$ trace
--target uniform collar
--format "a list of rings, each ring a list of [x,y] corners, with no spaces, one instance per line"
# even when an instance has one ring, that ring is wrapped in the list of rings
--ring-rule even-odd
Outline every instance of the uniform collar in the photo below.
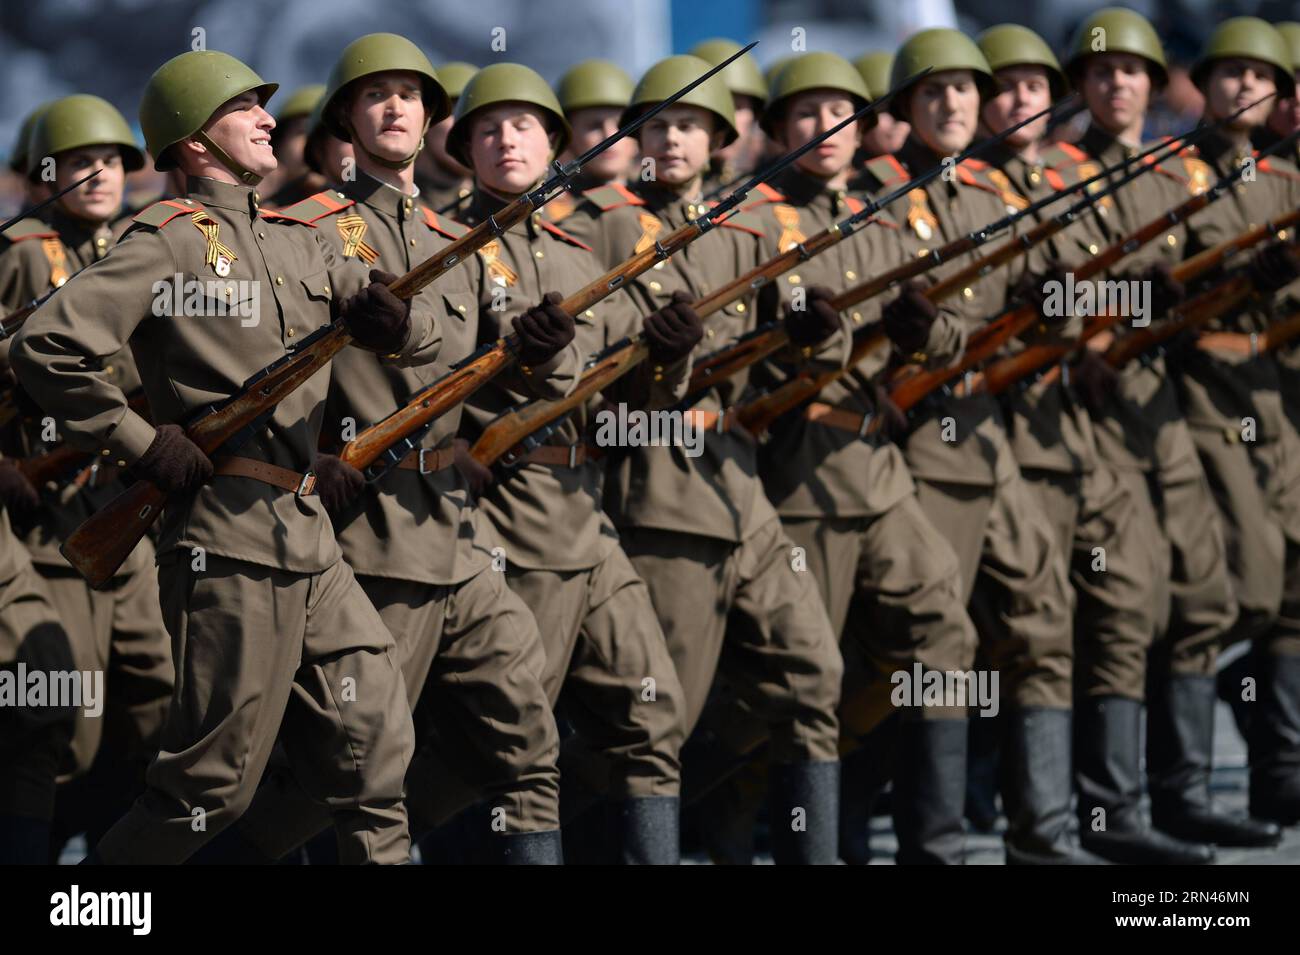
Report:
[[[490,216],[502,210],[512,201],[491,193],[476,185],[464,213],[464,221],[471,225],[483,222]],[[535,240],[543,230],[540,224],[542,212],[534,211],[519,225],[506,233],[526,235],[530,242]]]
[[[895,155],[896,159],[904,165],[912,176],[920,175],[939,164],[943,158],[919,139],[915,134],[909,136]],[[941,176],[939,181],[946,181]]]
[[[187,179],[186,196],[201,202],[204,206],[226,210],[247,215],[251,218],[257,218],[261,196],[253,187],[243,184],[227,183],[205,177],[189,176]]]
[[[1250,144],[1240,145],[1234,142],[1219,128],[1209,129],[1197,144],[1197,151],[1201,159],[1216,166],[1238,165],[1252,153]]]
[[[104,251],[111,242],[111,225],[107,222],[96,224],[71,216],[56,203],[48,218],[49,224],[58,234],[61,242],[70,249],[80,251],[83,246],[94,243],[97,239],[102,238],[106,240],[99,248]]]
[[[814,207],[826,210],[833,216],[847,209],[846,201],[847,189],[829,189],[825,182],[798,169],[790,169],[780,175],[773,186],[780,192],[795,206]]]
[[[402,221],[412,218],[419,214],[418,192],[412,196],[406,196],[394,187],[358,170],[356,179],[352,182],[345,183],[342,190],[348,197],[373,209]]]
[[[680,193],[653,183],[633,183],[631,190],[644,201],[646,209],[674,228],[678,227],[708,211],[709,205],[702,197],[688,200]]]
[[[1116,136],[1103,128],[1099,124],[1092,122],[1081,138],[1079,145],[1096,158],[1102,160],[1104,165],[1111,166],[1121,161],[1134,159],[1141,150],[1140,147],[1121,142]]]

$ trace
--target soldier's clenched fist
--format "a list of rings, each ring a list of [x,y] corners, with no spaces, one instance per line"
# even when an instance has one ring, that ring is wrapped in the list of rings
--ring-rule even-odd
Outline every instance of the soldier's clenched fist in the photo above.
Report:
[[[340,307],[340,316],[357,344],[364,349],[384,354],[398,351],[406,342],[410,333],[410,301],[400,299],[387,287],[397,280],[397,275],[376,269],[370,272],[370,285],[345,300]]]
[[[557,292],[548,292],[540,303],[514,319],[513,326],[520,339],[519,361],[526,366],[540,365],[555,356],[573,340],[575,332],[574,319],[559,306],[562,296]]]
[[[673,363],[687,356],[704,336],[702,320],[690,305],[691,298],[685,291],[674,291],[671,303],[645,317],[643,328],[651,359],[660,364]]]
[[[186,435],[183,428],[174,424],[163,424],[156,427],[156,435],[145,452],[131,467],[132,474],[138,479],[149,480],[167,494],[193,494],[213,476],[212,462]]]
[[[316,492],[327,511],[331,513],[339,513],[347,509],[361,494],[364,488],[365,480],[361,472],[334,455],[322,453],[317,453],[314,458],[313,469],[316,479]]]
[[[923,293],[924,286],[919,282],[913,281],[904,284],[898,297],[884,307],[882,317],[886,334],[901,353],[908,354],[921,351],[928,340],[931,327],[938,314],[938,309]]]
[[[798,310],[788,307],[785,318],[785,325],[789,339],[797,345],[808,346],[818,344],[838,330],[840,322],[838,313],[830,304],[830,299],[834,296],[831,290],[823,286],[811,286],[807,288],[806,308]]]

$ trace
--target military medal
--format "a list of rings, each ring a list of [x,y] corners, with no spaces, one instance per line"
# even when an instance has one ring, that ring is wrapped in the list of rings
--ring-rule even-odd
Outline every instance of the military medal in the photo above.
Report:
[[[479,253],[486,264],[489,274],[494,282],[500,286],[511,286],[517,282],[518,276],[508,265],[500,260],[500,246],[498,240],[492,240],[479,249]]]
[[[216,275],[223,278],[230,274],[232,264],[237,258],[236,253],[219,240],[220,224],[211,219],[204,210],[193,212],[191,218],[196,228],[204,235],[206,243],[205,263],[213,268]]]
[[[640,253],[651,247],[663,226],[662,222],[653,214],[646,212],[639,213],[638,219],[643,231],[634,248],[634,254]]]
[[[778,240],[778,251],[784,252],[804,242],[806,237],[799,228],[799,211],[790,205],[782,204],[777,204],[773,206],[774,215],[783,229]]]
[[[907,194],[910,205],[907,215],[907,220],[918,238],[924,242],[928,241],[933,238],[935,229],[938,223],[937,219],[929,209],[925,192],[920,189],[914,189]]]

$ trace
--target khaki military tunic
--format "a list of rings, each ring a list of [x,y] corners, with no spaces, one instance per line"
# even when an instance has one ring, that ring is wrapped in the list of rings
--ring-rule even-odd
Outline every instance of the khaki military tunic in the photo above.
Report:
[[[1213,673],[1216,646],[1238,613],[1228,582],[1223,535],[1218,523],[1203,518],[1215,509],[1175,387],[1160,356],[1145,362],[1131,362],[1120,371],[1120,388],[1101,415],[1092,418],[1100,452],[1138,504],[1139,519],[1146,528],[1158,527],[1169,546],[1161,558],[1166,571],[1155,578],[1169,581],[1169,609],[1158,608],[1156,647],[1162,657],[1176,662],[1181,672]],[[1179,156],[1121,188],[1093,221],[1108,243],[1114,243],[1179,204],[1216,177],[1192,156]],[[1186,255],[1187,229],[1179,225],[1122,259],[1110,278],[1132,278],[1159,260],[1175,265]],[[1140,150],[1122,143],[1094,124],[1077,144],[1092,159],[1104,166],[1116,165]],[[1126,329],[1122,323],[1115,331],[1121,336]]]
[[[1260,638],[1274,651],[1300,655],[1300,436],[1284,409],[1283,378],[1296,375],[1271,354],[1251,355],[1250,335],[1266,332],[1270,323],[1291,314],[1300,289],[1298,281],[1251,309],[1217,319],[1205,328],[1196,349],[1188,349],[1180,381],[1189,427],[1224,522],[1230,578],[1241,612],[1226,641]],[[1219,244],[1300,206],[1300,172],[1286,158],[1270,157],[1258,159],[1253,181],[1238,182],[1228,194],[1192,219],[1188,226],[1188,255]],[[1227,175],[1253,155],[1249,142],[1237,147],[1225,135],[1212,134],[1200,142],[1197,155],[1212,168],[1214,177]]]
[[[970,397],[938,396],[913,411],[914,428],[902,444],[923,511],[957,551],[964,589],[988,664],[999,671],[1003,699],[1019,706],[1069,707],[1071,695],[1070,598],[1063,559],[1056,546],[1051,525],[1026,490],[1009,443],[999,406],[985,393]],[[891,207],[908,253],[914,255],[970,233],[1007,215],[1000,192],[986,177],[987,166],[966,161],[949,177],[938,177]],[[983,276],[946,301],[953,315],[941,313],[936,325],[950,323],[962,348],[968,336],[1005,307],[1011,287],[1026,266],[1019,258],[1009,266]],[[871,160],[865,170],[873,189],[886,191],[937,165],[940,161],[913,136],[895,156]],[[939,280],[969,260],[963,257],[928,273]]]
[[[842,665],[833,632],[809,575],[792,567],[793,547],[761,486],[754,439],[725,415],[749,388],[746,370],[710,388],[693,407],[698,420],[710,426],[699,457],[689,457],[682,446],[632,448],[618,455],[611,465],[605,500],[634,566],[648,586],[685,693],[686,732],[695,728],[719,666],[771,732],[771,757],[778,763],[836,759],[838,705]],[[703,202],[643,183],[632,189],[611,185],[588,193],[582,206],[565,220],[565,229],[592,247],[609,269],[707,210]],[[633,281],[626,289],[645,312],[660,308],[680,289],[696,299],[766,260],[776,251],[760,222],[747,213],[731,219]],[[705,319],[705,334],[696,354],[706,354],[732,342],[761,322],[753,296],[728,305]],[[848,347],[842,334],[823,350],[841,365]],[[774,314],[770,299],[764,309],[768,319]]]
[[[291,729],[290,759],[305,789],[332,808],[344,861],[402,862],[409,846],[401,783],[412,749],[412,731],[392,638],[351,574],[319,500],[249,478],[218,475],[189,499],[172,499],[164,509],[159,545],[161,607],[173,643],[177,686],[146,792],[96,847],[105,861],[181,862],[247,807],[286,715]],[[53,415],[72,442],[130,466],[154,439],[154,426],[128,408],[126,397],[99,369],[109,357],[130,343],[155,422],[180,422],[239,391],[244,381],[330,321],[332,301],[362,288],[363,272],[339,260],[309,225],[262,212],[251,188],[192,177],[186,198],[150,207],[107,256],[70,282],[26,322],[13,347],[13,365],[33,398]],[[317,445],[329,375],[321,372],[277,405],[268,422],[236,450],[239,455],[301,474],[309,467]],[[410,337],[394,360],[418,354],[434,333],[425,316],[414,313]],[[357,700],[340,707],[338,694],[346,679]],[[193,809],[206,813],[206,830],[193,826]]]
[[[108,713],[97,719],[78,718],[72,745],[62,769],[65,779],[84,775],[95,761],[106,725],[115,730],[102,760],[120,771],[130,766],[129,789],[141,788],[145,766],[157,751],[158,737],[172,691],[173,675],[170,642],[162,622],[152,541],[145,537],[136,547],[108,588],[92,590],[58,550],[63,540],[85,520],[124,490],[123,482],[111,476],[112,468],[94,469],[88,481],[71,481],[42,488],[46,501],[24,541],[72,638],[78,669],[104,672],[109,695]],[[47,222],[32,222],[0,254],[0,309],[10,313],[60,286],[80,269],[104,257],[130,221],[96,227],[56,209]],[[141,387],[130,350],[124,348],[103,363],[102,373],[127,395]],[[13,429],[11,454],[27,456],[43,453],[49,446],[44,441],[45,423],[34,418]],[[111,784],[90,780],[80,788],[96,791],[96,799],[106,801]]]
[[[537,450],[516,467],[501,470],[480,501],[503,545],[509,585],[536,614],[546,655],[545,692],[579,731],[566,745],[560,766],[564,780],[579,776],[590,788],[617,798],[677,795],[680,772],[678,753],[684,737],[681,687],[648,591],[622,549],[616,529],[602,508],[604,466],[597,454],[597,407],[636,409],[669,405],[683,394],[690,365],[685,359],[665,368],[649,359],[556,425]],[[467,264],[481,294],[478,305],[483,338],[508,333],[512,319],[552,291],[569,296],[601,276],[605,269],[588,246],[543,215],[532,215]],[[626,295],[616,293],[575,316],[575,351],[585,360],[640,333],[642,315]],[[496,379],[469,400],[464,431],[472,442],[493,418],[531,397],[507,379]],[[479,189],[468,206],[467,224],[476,224],[502,207],[502,201]]]

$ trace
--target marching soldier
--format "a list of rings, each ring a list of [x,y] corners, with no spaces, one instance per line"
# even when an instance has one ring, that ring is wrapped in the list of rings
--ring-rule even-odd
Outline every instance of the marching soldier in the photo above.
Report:
[[[774,428],[760,459],[765,488],[789,536],[804,555],[844,650],[855,713],[842,713],[843,734],[865,739],[891,711],[892,674],[920,666],[941,672],[969,670],[973,662],[977,637],[962,602],[962,583],[956,553],[923,512],[901,451],[889,438],[889,429],[901,425],[901,416],[874,380],[889,355],[871,356],[799,412],[788,416]],[[782,252],[864,208],[864,203],[847,192],[853,155],[870,121],[851,125],[799,160],[774,185],[760,209]],[[815,51],[796,58],[775,77],[761,125],[782,151],[794,149],[851,115],[869,99],[869,90],[852,64],[833,54]],[[885,216],[776,280],[784,306],[800,293],[817,298],[904,262],[897,224]],[[960,819],[936,819],[925,787],[942,768],[929,748],[937,736],[911,726],[903,728],[904,746],[913,749],[897,775],[896,828],[903,862],[924,853],[925,833],[960,825]],[[881,755],[870,745],[845,760],[841,810],[841,857],[862,864],[873,787],[858,782],[888,776],[876,763]],[[966,721],[966,708],[944,705],[905,711],[903,719]],[[851,310],[852,328],[860,329],[880,318],[880,304],[870,300]],[[881,438],[863,434],[871,418],[889,422]],[[790,374],[787,366],[771,377],[778,382]]]
[[[275,116],[276,126],[272,134],[272,147],[279,165],[275,173],[261,184],[262,191],[276,200],[288,185],[306,176],[310,172],[305,155],[311,117],[316,106],[324,92],[324,84],[309,84],[294,91],[287,99]]]
[[[684,736],[682,690],[645,584],[639,579],[601,505],[604,469],[591,436],[594,406],[579,406],[549,437],[484,488],[480,502],[503,546],[508,584],[536,614],[545,650],[544,684],[548,695],[576,730],[561,759],[564,801],[579,799],[579,785],[607,798],[601,827],[607,862],[676,865],[680,854],[678,830],[679,752]],[[558,99],[535,72],[515,64],[492,64],[473,77],[460,103],[447,148],[475,173],[475,191],[467,208],[466,223],[475,225],[539,182],[570,136]],[[468,265],[482,289],[479,305],[488,337],[498,334],[505,319],[545,288],[576,292],[605,272],[587,245],[540,215],[509,231]],[[662,407],[682,396],[689,366],[686,358],[703,333],[697,318],[669,306],[648,317],[643,326],[651,357],[600,396],[614,408]],[[638,311],[626,296],[617,294],[574,316],[578,348],[585,360],[642,329]],[[524,398],[516,387],[498,378],[470,398],[465,431],[470,437]],[[654,693],[647,700],[645,681],[653,681]]]
[[[567,162],[582,154],[614,133],[619,127],[619,118],[629,102],[633,88],[631,77],[610,61],[594,59],[577,64],[564,74],[556,86],[556,96],[573,135],[559,161]],[[586,165],[569,191],[547,204],[545,214],[554,222],[561,223],[576,207],[577,197],[587,190],[611,183],[623,183],[627,179],[636,159],[636,139],[628,137],[610,147]]]
[[[47,199],[51,193],[48,183],[42,179],[33,180],[27,176],[29,161],[29,139],[32,131],[43,112],[48,109],[51,103],[45,103],[38,107],[27,115],[22,122],[9,155],[9,168],[25,182],[24,202],[31,207]]]
[[[875,123],[863,133],[862,143],[854,159],[855,169],[860,169],[867,159],[896,152],[904,145],[910,131],[909,125],[891,112],[882,110],[875,114]],[[887,51],[878,51],[862,55],[853,64],[860,74],[870,95],[876,99],[888,93],[894,55]]]
[[[472,192],[472,173],[447,151],[446,140],[455,118],[450,113],[431,125],[425,139],[425,147],[415,161],[416,183],[420,188],[423,201],[436,213],[455,217]],[[465,86],[477,72],[477,68],[467,63],[451,62],[438,67],[438,74],[448,97],[450,109],[454,110]]]
[[[636,570],[648,586],[684,690],[686,731],[693,731],[719,668],[771,733],[773,853],[778,863],[829,863],[836,859],[839,776],[837,707],[843,663],[812,581],[792,568],[792,546],[758,481],[755,440],[726,411],[747,387],[744,372],[712,387],[686,414],[692,427],[705,431],[701,455],[690,458],[682,446],[631,447],[612,463],[605,502]],[[711,153],[735,141],[734,112],[726,86],[715,76],[652,118],[639,132],[642,156],[653,165],[655,179],[593,190],[565,224],[565,229],[591,245],[610,268],[707,210],[701,187]],[[770,257],[773,245],[754,215],[743,213],[727,218],[710,234],[635,279],[627,288],[646,312],[700,297]],[[707,72],[708,64],[692,56],[673,56],[653,66],[639,82],[623,122]],[[823,344],[842,330],[838,317],[826,308],[791,313],[786,322],[798,350],[842,362],[843,338]],[[758,303],[750,298],[727,305],[708,319],[702,345],[711,352],[756,326]],[[707,751],[733,762],[748,751],[701,740]],[[791,830],[793,806],[806,809],[806,831]]]
[[[428,319],[336,257],[308,225],[263,212],[253,186],[277,165],[269,141],[274,122],[263,106],[276,89],[228,54],[200,51],[183,53],[161,66],[146,86],[139,116],[156,169],[181,168],[189,175],[187,196],[146,209],[119,243],[30,317],[13,345],[13,363],[24,386],[77,443],[168,494],[158,548],[161,606],[175,651],[176,689],[145,793],[91,850],[93,862],[180,863],[240,815],[253,795],[282,721],[287,722],[286,750],[304,786],[333,811],[342,861],[400,863],[410,855],[402,782],[412,748],[411,724],[392,639],[343,560],[319,498],[303,478],[316,449],[328,376],[319,374],[278,404],[265,427],[213,462],[174,423],[237,393],[250,375],[286,354],[337,313],[357,344],[401,361],[429,352],[435,331]],[[139,369],[155,425],[137,414],[103,368],[128,342],[142,359]],[[174,314],[177,297],[198,305],[202,315]]]
[[[324,96],[318,98],[306,124],[303,151],[304,168],[300,175],[284,183],[266,203],[270,208],[281,209],[316,195],[328,188],[340,185],[352,177],[356,161],[351,143],[340,139],[329,132],[323,120]]]
[[[474,845],[475,857],[518,864],[560,861],[558,733],[542,682],[543,646],[531,611],[490,567],[495,540],[454,461],[453,438],[461,421],[458,408],[441,417],[420,446],[383,479],[366,485],[362,474],[334,454],[317,454],[314,467],[321,498],[332,514],[343,555],[395,639],[410,705],[417,718],[417,751],[407,783],[407,802],[416,839],[480,798],[502,809],[503,831],[484,825]],[[412,167],[427,126],[439,121],[448,104],[431,63],[410,40],[393,34],[371,34],[349,44],[333,69],[324,99],[323,121],[333,134],[352,143],[358,167],[354,179],[281,211],[312,223],[341,258],[365,267],[403,274],[465,231],[417,202]],[[323,432],[331,448],[345,443],[348,427],[363,428],[378,422],[476,348],[479,292],[464,269],[454,270],[412,303],[443,331],[437,361],[407,368],[394,367],[357,348],[335,358]],[[288,778],[264,786],[236,828],[264,857],[279,858],[329,824],[329,817]],[[539,397],[560,397],[574,385],[579,361],[574,349],[537,340],[532,321],[551,322],[543,309],[517,324],[532,358],[529,373],[514,375],[517,389]]]
[[[1244,311],[1212,322],[1183,357],[1180,380],[1188,425],[1223,520],[1231,582],[1241,613],[1223,641],[1253,640],[1253,670],[1258,682],[1258,710],[1250,720],[1250,814],[1288,826],[1300,819],[1300,438],[1283,409],[1280,366],[1271,355],[1258,353],[1257,341],[1272,321],[1290,315],[1300,289],[1290,251],[1275,245],[1257,252],[1250,268],[1261,300]],[[1257,822],[1229,824],[1211,806],[1209,794],[1215,694],[1215,646],[1199,654],[1173,658],[1151,690],[1150,710],[1169,726],[1148,743],[1154,821],[1171,831],[1223,844],[1276,844],[1277,827]],[[1187,256],[1219,244],[1300,205],[1300,171],[1284,157],[1254,158],[1250,136],[1276,105],[1266,100],[1200,140],[1196,152],[1217,178],[1251,162],[1256,174],[1189,222]],[[1251,16],[1226,20],[1212,34],[1191,75],[1206,98],[1205,120],[1220,121],[1273,92],[1282,100],[1295,97],[1293,66],[1283,35],[1267,23]]]
[[[49,483],[41,507],[21,521],[26,546],[72,638],[77,670],[105,672],[109,698],[104,716],[95,719],[79,718],[63,774],[55,852],[67,836],[90,824],[92,833],[114,822],[143,788],[145,769],[156,752],[174,681],[171,648],[158,603],[158,581],[151,541],[142,539],[107,589],[92,589],[58,550],[62,542],[81,522],[124,490],[112,466],[96,467],[72,480]],[[144,160],[123,117],[102,98],[77,94],[53,103],[36,123],[29,141],[30,176],[39,176],[47,161],[53,162],[55,190],[63,188],[97,170],[96,178],[59,198],[44,221],[28,219],[11,229],[12,242],[0,254],[0,309],[11,312],[64,285],[75,272],[104,258],[128,223],[112,224],[121,207],[126,173],[141,168]],[[15,437],[13,452],[34,457],[58,443],[41,414],[32,408]],[[129,347],[107,357],[99,373],[126,395],[140,390],[140,379]]]
[[[1213,860],[1213,850],[1201,837],[1188,841],[1165,832],[1159,815],[1150,827],[1140,814],[1140,722],[1148,685],[1157,686],[1173,672],[1213,672],[1214,651],[1238,611],[1228,583],[1224,542],[1217,522],[1204,520],[1214,504],[1164,359],[1130,363],[1117,373],[1087,356],[1074,370],[1078,393],[1088,404],[1099,452],[1137,503],[1135,519],[1148,539],[1160,541],[1162,572],[1153,576],[1156,585],[1168,581],[1167,595],[1157,586],[1157,627],[1149,656],[1113,640],[1108,674],[1089,668],[1076,710],[1076,776],[1081,832],[1085,846],[1113,861],[1199,865]],[[1150,96],[1166,82],[1165,58],[1155,31],[1142,16],[1122,8],[1106,8],[1083,21],[1072,43],[1066,70],[1090,112],[1090,126],[1076,145],[1097,168],[1121,163],[1140,151],[1144,117]],[[1107,246],[1166,212],[1212,181],[1210,170],[1187,154],[1155,165],[1153,171],[1103,200],[1091,221]],[[1168,271],[1182,256],[1187,239],[1183,227],[1176,227],[1123,259],[1116,274],[1150,284],[1154,312],[1180,300],[1183,290]],[[1159,756],[1176,752],[1173,726],[1154,708],[1148,721],[1150,781],[1153,791],[1179,784],[1181,757]],[[1088,343],[1093,350],[1108,348],[1113,337],[1105,332]],[[1105,35],[1105,52],[1095,51],[1096,35]],[[1094,626],[1081,607],[1081,627]]]
[[[764,155],[765,140],[757,121],[767,99],[767,83],[751,52],[746,54],[722,70],[721,76],[731,95],[736,139],[712,155],[703,186],[705,196],[722,196],[753,171]],[[714,67],[741,49],[741,45],[730,39],[711,39],[700,43],[687,52]]]

